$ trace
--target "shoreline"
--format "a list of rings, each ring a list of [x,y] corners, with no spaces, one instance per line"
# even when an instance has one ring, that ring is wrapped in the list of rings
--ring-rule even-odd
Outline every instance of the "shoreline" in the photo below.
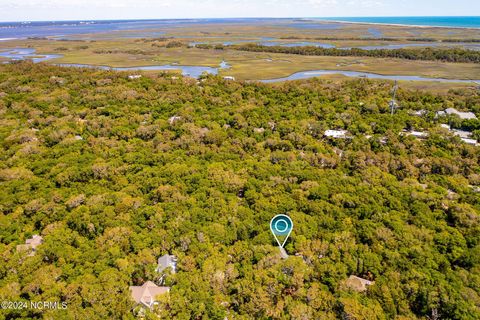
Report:
[[[402,24],[389,23],[369,22],[348,21],[340,20],[326,20],[323,18],[321,19],[317,19],[314,21],[329,22],[341,23],[350,24],[357,24],[372,25],[389,26],[406,27],[421,28],[426,29],[431,28],[452,29],[464,29],[480,31],[480,27],[466,27],[450,26],[446,26],[424,25]]]

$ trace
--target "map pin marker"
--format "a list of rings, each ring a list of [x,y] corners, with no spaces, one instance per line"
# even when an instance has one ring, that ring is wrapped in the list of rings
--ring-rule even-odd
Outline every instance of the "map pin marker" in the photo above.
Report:
[[[293,227],[293,222],[289,216],[281,214],[272,218],[270,224],[270,228],[280,248],[283,248],[292,231]]]

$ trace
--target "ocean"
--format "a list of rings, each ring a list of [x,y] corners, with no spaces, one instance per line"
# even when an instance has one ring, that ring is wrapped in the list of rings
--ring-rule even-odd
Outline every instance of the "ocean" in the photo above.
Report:
[[[13,22],[0,22],[0,41],[33,37],[45,37],[70,38],[76,35],[102,33],[109,33],[113,37],[130,37],[134,38],[151,37],[158,37],[164,34],[165,29],[173,26],[177,28],[194,25],[231,23],[236,24],[252,24],[261,23],[265,25],[285,25],[285,21],[291,27],[305,29],[340,29],[343,25],[335,21],[367,23],[412,25],[429,26],[474,28],[480,28],[480,17],[475,17],[340,17],[318,18],[236,18],[214,19],[170,19],[148,20],[115,20],[75,21]],[[375,38],[382,35],[381,31],[372,27],[369,31]],[[328,20],[332,23],[314,23],[320,21]]]
[[[439,16],[437,17],[339,17],[319,18],[315,18],[319,20],[338,21],[364,23],[391,24],[422,26],[451,27],[462,28],[480,28],[480,16]]]
[[[169,19],[147,20],[105,20],[49,21],[0,22],[0,41],[5,41],[13,39],[23,39],[31,37],[43,37],[70,38],[76,35],[115,32],[121,37],[143,38],[163,36],[164,32],[157,30],[170,27],[180,27],[201,24],[238,23],[256,23],[265,19],[247,19],[233,19]]]

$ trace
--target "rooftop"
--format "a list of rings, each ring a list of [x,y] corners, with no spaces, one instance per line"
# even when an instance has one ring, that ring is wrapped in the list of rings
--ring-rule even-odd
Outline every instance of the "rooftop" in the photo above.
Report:
[[[17,251],[29,251],[29,256],[33,256],[36,252],[36,248],[43,243],[43,237],[38,235],[33,235],[31,239],[26,239],[25,244],[23,244],[17,245]]]
[[[410,131],[406,134],[419,138],[426,138],[428,137],[428,133],[426,132],[417,131],[411,130],[413,131]]]
[[[465,143],[472,145],[477,146],[479,145],[477,141],[478,140],[467,138],[461,138],[461,140]]]
[[[177,258],[173,255],[166,254],[158,258],[158,265],[156,271],[160,273],[161,272],[170,267],[171,268],[173,273],[177,272],[176,271]]]
[[[37,246],[41,244],[43,241],[43,237],[38,235],[33,235],[31,239],[28,239],[24,242],[27,244],[29,244],[33,246]]]
[[[343,130],[326,130],[324,134],[326,137],[339,138],[347,138],[348,132],[349,131]]]
[[[454,129],[452,130],[451,130],[453,134],[461,138],[469,138],[471,136],[471,132],[467,131],[460,130]]]
[[[136,303],[141,304],[151,309],[155,305],[157,296],[162,295],[170,291],[170,287],[161,287],[150,281],[146,281],[142,286],[130,286],[130,289],[132,298]]]
[[[346,281],[346,285],[353,290],[360,292],[363,292],[367,290],[367,287],[374,284],[374,282],[369,280],[358,277],[354,275],[351,275]]]
[[[467,119],[477,119],[476,115],[474,113],[470,112],[461,112],[454,108],[447,108],[445,111],[445,113],[451,115],[453,114],[458,116],[462,119],[466,120]]]
[[[182,117],[176,115],[171,117],[168,120],[169,124],[172,125],[178,121],[182,119]]]

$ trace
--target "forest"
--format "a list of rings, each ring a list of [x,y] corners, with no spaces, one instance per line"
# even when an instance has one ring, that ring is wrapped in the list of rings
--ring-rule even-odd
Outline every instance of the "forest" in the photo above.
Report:
[[[195,47],[205,49],[230,49],[243,51],[277,53],[303,55],[326,56],[347,56],[364,57],[387,58],[395,58],[411,60],[441,61],[446,62],[480,63],[480,51],[471,50],[460,48],[433,48],[429,47],[425,48],[405,49],[379,49],[369,50],[358,48],[343,49],[335,48],[324,48],[313,46],[290,47],[282,46],[268,46],[256,44],[239,44],[228,46],[218,45],[202,44]]]
[[[480,114],[480,94],[476,88],[457,89],[442,93],[400,88],[397,96],[400,107],[392,117],[389,106],[393,82],[364,79],[345,80],[317,79],[273,84],[227,81],[218,76],[204,75],[199,80],[166,73],[143,75],[132,80],[127,72],[58,67],[41,63],[20,62],[0,65],[0,301],[64,301],[69,307],[59,310],[0,310],[0,319],[135,319],[129,287],[157,280],[156,258],[167,253],[178,257],[178,270],[164,281],[172,290],[144,319],[480,319],[480,147],[469,145],[440,128],[441,120],[434,113],[451,107]],[[277,214],[289,214],[295,226],[285,248],[290,258],[282,259],[269,227],[269,220]],[[36,233],[45,239],[34,256],[25,256],[15,248]],[[345,283],[351,274],[374,282],[365,292],[355,291]],[[309,53],[344,51],[309,48],[271,48],[244,45],[241,50],[304,50]],[[351,136],[346,139],[325,138],[326,129],[346,129]],[[421,130],[430,133],[424,140],[400,133],[405,130]],[[478,122],[457,125],[477,129]],[[464,51],[447,51],[452,57]],[[412,113],[424,109],[421,117]]]

